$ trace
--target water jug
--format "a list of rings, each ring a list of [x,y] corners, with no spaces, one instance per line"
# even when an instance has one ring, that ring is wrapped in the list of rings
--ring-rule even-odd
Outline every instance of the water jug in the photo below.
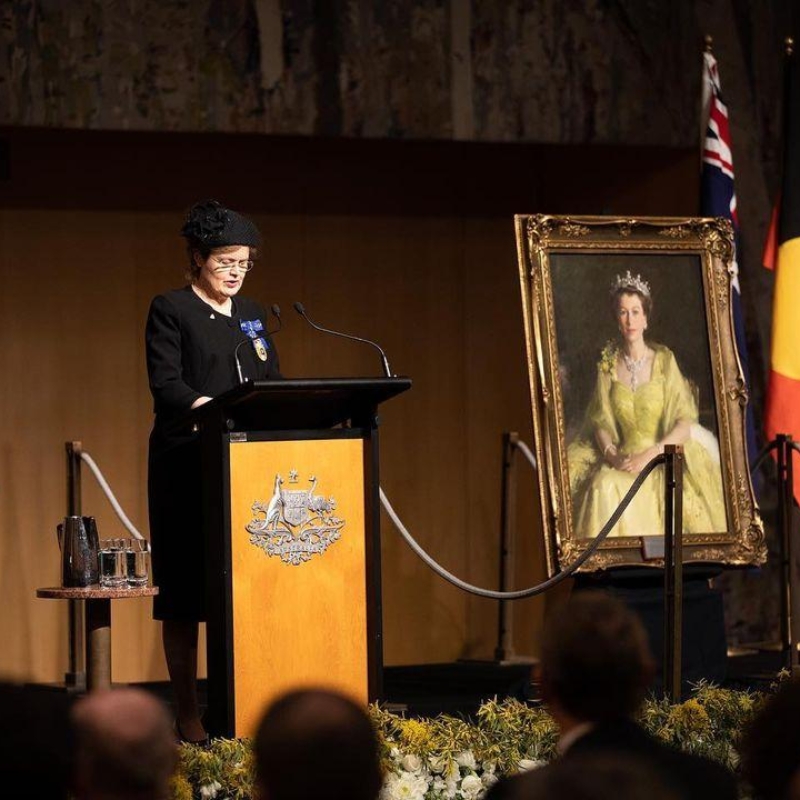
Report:
[[[99,582],[98,556],[99,546],[99,538],[95,518],[87,516],[68,516],[57,527],[58,538],[61,551],[62,575],[62,587],[86,587]]]

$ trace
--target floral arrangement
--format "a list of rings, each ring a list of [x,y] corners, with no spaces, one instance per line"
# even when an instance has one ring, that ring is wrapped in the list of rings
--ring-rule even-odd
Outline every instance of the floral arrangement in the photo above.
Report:
[[[443,715],[432,719],[406,719],[373,705],[369,711],[379,736],[385,780],[381,800],[478,800],[500,777],[539,767],[553,757],[558,736],[556,725],[544,710],[511,700],[484,702],[473,721]],[[738,766],[737,741],[744,727],[766,698],[762,695],[723,689],[700,683],[689,700],[674,706],[666,700],[650,699],[642,709],[640,722],[650,733],[669,744],[718,761],[734,771]],[[184,744],[179,769],[172,782],[172,800],[244,800],[253,796],[253,757],[248,740],[215,740],[208,750]]]
[[[612,341],[608,341],[601,352],[600,358],[598,364],[600,371],[606,374],[611,375],[615,373],[618,353],[618,345]]]
[[[224,230],[229,218],[228,211],[218,202],[214,200],[207,200],[194,205],[190,210],[181,231],[182,236],[207,244],[214,242]]]

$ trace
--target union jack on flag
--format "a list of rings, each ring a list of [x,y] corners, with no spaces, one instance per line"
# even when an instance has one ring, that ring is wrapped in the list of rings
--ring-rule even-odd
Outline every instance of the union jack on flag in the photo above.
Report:
[[[718,66],[713,54],[705,51],[703,75],[703,106],[707,121],[703,146],[703,158],[701,182],[701,212],[704,216],[725,217],[732,221],[734,232],[734,250],[732,264],[732,312],[736,345],[746,384],[749,392],[750,378],[744,322],[742,309],[738,259],[739,243],[739,228],[728,110],[722,98]],[[746,412],[746,432],[748,456],[752,464],[758,453],[756,431],[751,407],[749,403]]]

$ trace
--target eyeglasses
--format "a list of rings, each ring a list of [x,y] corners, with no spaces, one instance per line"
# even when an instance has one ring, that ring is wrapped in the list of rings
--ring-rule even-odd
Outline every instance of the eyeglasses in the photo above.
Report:
[[[229,272],[235,267],[240,271],[245,273],[249,271],[253,268],[254,264],[253,260],[242,260],[220,259],[213,258],[213,262],[217,265],[213,268],[215,272]]]

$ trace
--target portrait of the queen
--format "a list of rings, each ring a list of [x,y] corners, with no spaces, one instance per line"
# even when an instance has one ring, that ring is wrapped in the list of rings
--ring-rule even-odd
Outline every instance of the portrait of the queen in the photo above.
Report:
[[[598,342],[609,336],[605,344],[598,349],[590,397],[567,451],[574,534],[581,539],[596,536],[620,502],[643,467],[670,444],[684,446],[684,532],[705,533],[726,529],[726,521],[718,442],[714,431],[700,423],[698,388],[703,382],[700,374],[688,380],[674,351],[664,339],[671,341],[670,325],[661,324],[658,338],[650,333],[656,298],[645,273],[628,270],[616,273],[608,284],[606,314],[597,333]],[[662,469],[651,474],[609,536],[639,536],[660,535],[663,531],[664,478]],[[684,318],[685,309],[675,315]]]

